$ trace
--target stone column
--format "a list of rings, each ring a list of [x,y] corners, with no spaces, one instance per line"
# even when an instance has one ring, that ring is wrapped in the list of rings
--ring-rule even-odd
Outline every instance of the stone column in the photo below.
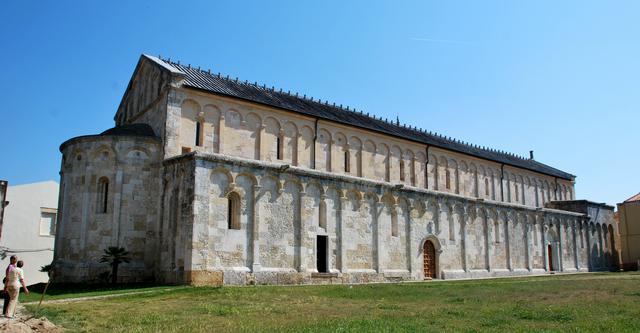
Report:
[[[379,273],[383,272],[382,271],[380,256],[381,257],[380,251],[381,252],[380,230],[379,219],[380,211],[379,213],[380,206],[384,209],[384,205],[380,205],[378,205],[379,201],[377,197],[376,200],[371,204],[373,205],[372,210],[375,214],[371,217],[373,222],[374,244],[375,249],[374,252],[375,256],[374,259],[374,263],[375,267],[373,268]]]
[[[406,233],[406,237],[405,241],[406,243],[407,267],[410,273],[410,276],[413,276],[413,251],[412,228],[412,214],[415,209],[411,207],[407,207],[407,211],[406,213],[407,217],[404,222],[406,223],[405,227]]]
[[[224,153],[223,148],[223,139],[225,131],[226,124],[225,117],[225,111],[221,110],[219,125],[218,147],[218,153],[222,154]]]
[[[590,224],[589,224],[587,219],[583,223],[585,224],[586,234],[587,248],[588,268],[589,271],[592,271],[594,267],[594,257],[593,259],[591,253],[592,243],[592,237],[591,232],[592,234],[592,228]]]
[[[510,236],[510,223],[512,219],[510,217],[513,215],[510,213],[506,213],[505,216],[504,226],[505,228],[505,244],[506,254],[507,264],[507,268],[509,271],[513,271],[512,261],[511,254],[511,247],[510,245],[511,241]]]
[[[546,235],[549,227],[548,228],[547,222],[548,222],[544,216],[540,216],[541,222],[541,236],[542,246],[543,264],[545,268],[546,271],[550,271],[551,267],[549,266],[548,257],[548,248],[546,239]]]
[[[559,271],[564,271],[563,256],[563,251],[565,240],[564,221],[560,220],[558,224],[557,231],[559,240],[557,249],[558,255]]]
[[[491,257],[492,259],[491,242],[491,232],[490,232],[492,224],[489,219],[490,213],[485,210],[485,214],[483,220],[484,234],[485,250],[486,254],[485,259],[486,267],[487,271],[491,272],[492,268],[492,264]]]
[[[525,235],[525,252],[527,269],[530,271],[532,270],[531,250],[530,231],[530,225],[529,221],[527,217],[526,216],[523,222],[524,223],[523,227]]]
[[[252,254],[253,258],[252,269],[253,272],[258,272],[261,270],[260,255],[260,222],[259,201],[261,196],[259,194],[262,187],[258,185],[253,185],[253,206],[254,204],[253,210],[254,214],[253,215],[252,228],[253,226],[252,235]]]
[[[346,248],[344,242],[345,235],[344,220],[344,212],[346,205],[347,197],[345,196],[343,191],[339,190],[338,192],[340,196],[338,200],[339,200],[339,209],[336,220],[338,232],[339,246],[339,251],[338,257],[340,261],[340,270],[342,273],[346,273],[348,269],[346,254]]]
[[[123,175],[123,171],[119,167],[116,172],[115,177],[113,205],[113,224],[116,229],[116,245],[119,246],[123,243],[122,238],[122,234],[120,231],[122,227],[121,224],[121,207],[122,199]]]
[[[461,248],[462,256],[461,254],[462,262],[463,271],[468,272],[467,248],[466,240],[467,230],[467,215],[470,210],[466,207],[462,207],[463,212],[455,212],[460,215],[460,219],[459,217],[460,222],[461,234]]]
[[[254,158],[257,160],[262,160],[262,139],[265,127],[264,125],[260,125],[256,130],[256,138],[255,149]]]
[[[576,227],[576,222],[574,218],[571,222],[572,233],[574,250],[573,252],[574,256],[574,262],[576,270],[579,271],[580,268],[578,250],[579,248],[577,235],[576,232],[577,228]]]
[[[296,212],[294,223],[297,223],[299,226],[298,234],[299,242],[298,252],[299,260],[299,272],[307,272],[306,252],[307,248],[305,247],[304,236],[307,227],[305,222],[301,215],[302,213],[302,199],[306,194],[303,188],[299,192],[298,200],[294,203],[297,205],[297,214]],[[296,211],[294,207],[294,212]]]

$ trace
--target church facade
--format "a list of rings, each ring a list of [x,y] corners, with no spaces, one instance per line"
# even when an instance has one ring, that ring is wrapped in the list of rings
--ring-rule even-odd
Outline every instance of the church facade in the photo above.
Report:
[[[96,281],[108,268],[97,261],[107,246],[123,246],[131,253],[132,261],[122,266],[120,280],[198,284],[266,284],[349,283],[486,277],[603,270],[614,268],[617,250],[612,207],[575,198],[575,176],[536,161],[532,156],[526,158],[466,143],[317,99],[227,77],[151,56],[142,55],[115,116],[116,126],[98,135],[75,137],[62,144],[59,220],[54,257],[56,281]]]

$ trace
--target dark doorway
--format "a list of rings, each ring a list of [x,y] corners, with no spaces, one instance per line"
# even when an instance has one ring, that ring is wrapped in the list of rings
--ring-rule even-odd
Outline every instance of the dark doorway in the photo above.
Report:
[[[551,244],[549,244],[547,249],[548,253],[549,269],[549,271],[554,271],[553,254],[553,248]]]
[[[328,236],[317,236],[317,269],[319,273],[328,273],[328,253],[327,249],[328,245]]]

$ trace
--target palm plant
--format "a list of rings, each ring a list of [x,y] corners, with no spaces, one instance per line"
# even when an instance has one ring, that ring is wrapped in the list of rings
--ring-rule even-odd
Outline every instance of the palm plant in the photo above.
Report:
[[[121,263],[129,263],[130,261],[129,253],[124,247],[110,246],[104,250],[104,253],[100,260],[101,263],[107,263],[112,267],[111,279],[113,284],[117,284],[117,278],[118,268]]]

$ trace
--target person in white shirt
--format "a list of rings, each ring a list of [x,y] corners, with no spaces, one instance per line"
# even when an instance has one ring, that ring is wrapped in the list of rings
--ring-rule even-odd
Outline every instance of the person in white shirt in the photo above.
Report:
[[[25,294],[30,294],[26,286],[24,279],[24,273],[22,269],[23,265],[23,261],[19,260],[17,263],[15,268],[11,269],[8,273],[8,278],[7,289],[10,299],[8,307],[6,316],[9,318],[13,318],[18,299],[20,289],[21,285],[24,288]]]

